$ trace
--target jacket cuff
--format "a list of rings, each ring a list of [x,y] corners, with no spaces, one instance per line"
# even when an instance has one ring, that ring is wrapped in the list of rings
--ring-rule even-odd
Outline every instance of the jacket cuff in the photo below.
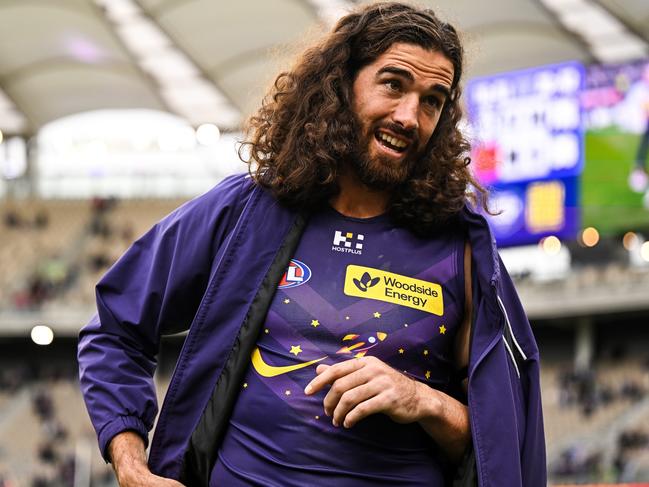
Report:
[[[104,459],[108,464],[111,461],[108,450],[108,446],[113,438],[118,434],[125,431],[132,431],[140,435],[144,442],[146,449],[148,446],[148,431],[142,420],[135,416],[120,416],[105,425],[100,432],[98,436],[100,450]]]

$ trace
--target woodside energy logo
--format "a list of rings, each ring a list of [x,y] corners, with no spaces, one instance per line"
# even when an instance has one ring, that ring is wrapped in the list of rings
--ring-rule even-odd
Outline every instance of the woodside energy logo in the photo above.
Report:
[[[409,277],[372,268],[354,265],[347,265],[344,286],[344,293],[349,296],[369,298],[409,307],[440,316],[444,313],[442,289],[439,284]]]

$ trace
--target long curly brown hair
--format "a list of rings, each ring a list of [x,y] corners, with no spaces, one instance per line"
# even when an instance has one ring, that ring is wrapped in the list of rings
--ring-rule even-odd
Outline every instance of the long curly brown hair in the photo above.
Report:
[[[468,168],[470,146],[457,127],[462,115],[460,103],[463,50],[457,33],[453,26],[438,19],[433,11],[395,2],[371,4],[342,18],[325,38],[302,54],[292,69],[279,75],[261,107],[247,122],[246,135],[239,152],[257,183],[270,189],[280,202],[293,207],[311,209],[321,206],[339,191],[337,180],[343,166],[356,153],[360,129],[352,110],[352,85],[358,71],[374,61],[395,43],[408,43],[443,53],[454,65],[451,95],[445,104],[438,124],[421,158],[414,165],[409,178],[392,190],[388,211],[393,221],[420,234],[429,233],[436,226],[446,221],[463,207],[468,197],[478,196],[486,206],[486,192],[473,178]]]

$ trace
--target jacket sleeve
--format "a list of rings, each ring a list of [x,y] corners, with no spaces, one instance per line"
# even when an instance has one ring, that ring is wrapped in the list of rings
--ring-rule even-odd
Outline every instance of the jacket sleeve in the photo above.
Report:
[[[547,481],[546,450],[540,386],[540,362],[539,351],[532,330],[512,281],[501,260],[500,265],[502,302],[507,314],[505,326],[511,326],[513,338],[512,354],[517,358],[521,357],[520,380],[522,390],[524,417],[524,434],[520,452],[521,472],[524,486],[537,487],[545,487]]]
[[[190,325],[208,283],[212,262],[220,244],[224,241],[240,210],[244,186],[252,186],[243,176],[234,176],[226,179],[209,192],[185,204],[163,219],[132,245],[96,285],[97,313],[79,334],[78,355],[81,390],[104,457],[108,460],[107,445],[116,434],[128,430],[138,432],[148,446],[148,435],[157,413],[157,404],[153,380],[161,335],[186,330]]]

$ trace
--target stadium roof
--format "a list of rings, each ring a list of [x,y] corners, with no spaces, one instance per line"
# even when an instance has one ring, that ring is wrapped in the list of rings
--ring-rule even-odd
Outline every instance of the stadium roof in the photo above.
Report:
[[[214,122],[223,129],[236,129],[242,117],[258,104],[262,92],[290,50],[356,3],[350,0],[239,0],[233,3],[208,0],[1,0],[0,5],[0,129],[7,134],[33,134],[46,123],[68,115],[101,108],[144,108],[166,110],[184,117],[195,126],[203,122]],[[463,30],[467,44],[469,77],[574,59],[586,62],[625,60],[649,55],[649,2],[643,0],[494,0],[485,3],[470,0],[419,0],[421,4],[429,5]]]

